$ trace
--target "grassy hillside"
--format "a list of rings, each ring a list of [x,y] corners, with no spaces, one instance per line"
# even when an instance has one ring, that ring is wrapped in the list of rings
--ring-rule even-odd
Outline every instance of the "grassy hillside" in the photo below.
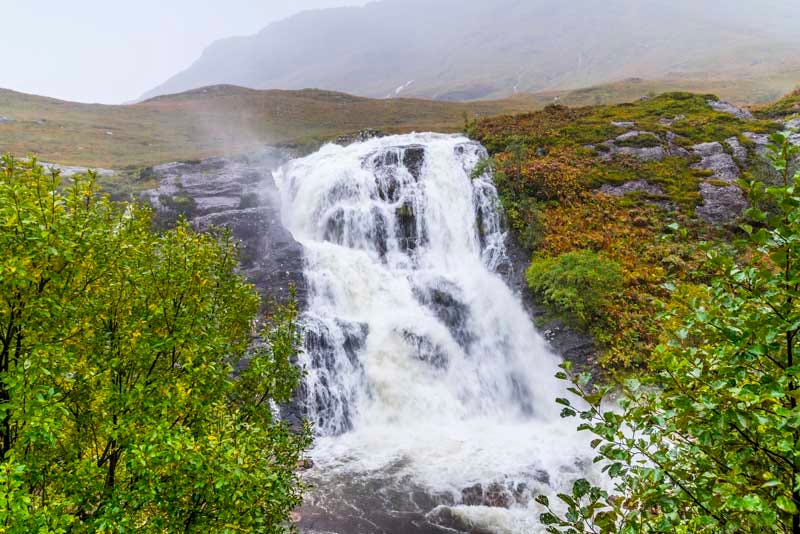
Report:
[[[557,300],[575,279],[565,278],[550,296],[553,315],[591,329],[605,353],[605,363],[616,365],[642,364],[662,334],[655,320],[660,302],[670,299],[663,286],[669,279],[689,283],[703,283],[705,261],[700,245],[703,240],[726,244],[737,231],[735,222],[742,205],[735,203],[741,195],[734,181],[737,176],[760,178],[759,148],[753,139],[783,127],[769,119],[745,119],[714,110],[709,103],[717,98],[712,95],[670,93],[626,104],[571,108],[555,105],[533,113],[480,120],[470,132],[486,145],[493,157],[497,183],[513,231],[532,254],[535,265],[544,266],[549,273],[574,268],[575,254],[598,253],[597,265],[581,265],[581,276],[595,276],[608,260],[618,267],[624,280],[621,287],[597,300],[590,311],[579,308],[582,318],[575,315],[574,303]],[[734,203],[727,221],[709,221],[705,205],[724,190],[723,201]],[[765,108],[765,116],[797,105],[797,94]],[[534,286],[547,287],[541,272],[533,272]],[[576,290],[577,299],[587,292],[585,288]]]
[[[463,104],[406,99],[374,100],[325,91],[258,91],[229,86],[218,86],[160,98],[133,105],[114,106],[81,104],[0,90],[0,117],[12,118],[14,122],[0,122],[0,153],[9,152],[19,155],[34,153],[44,160],[65,164],[116,168],[146,165],[175,160],[195,159],[247,151],[264,144],[309,144],[366,128],[378,128],[390,132],[406,132],[416,130],[432,130],[455,131],[463,126],[465,116],[484,116],[525,111],[538,107],[537,101],[531,97]]]
[[[13,118],[13,122],[0,122],[0,153],[9,152],[22,156],[32,153],[47,161],[70,165],[116,168],[151,165],[168,161],[194,159],[244,152],[264,144],[286,144],[312,148],[323,141],[366,128],[376,128],[392,133],[427,130],[454,131],[463,129],[465,116],[474,118],[534,111],[554,102],[572,106],[620,103],[635,100],[645,95],[677,90],[712,92],[737,103],[772,101],[784,86],[793,87],[789,74],[769,82],[771,89],[763,89],[769,80],[730,82],[680,79],[651,81],[632,79],[585,89],[520,95],[504,100],[457,103],[412,99],[376,100],[317,90],[291,91],[259,91],[230,86],[209,87],[180,94],[160,97],[135,105],[114,106],[77,104],[0,89],[0,117]]]

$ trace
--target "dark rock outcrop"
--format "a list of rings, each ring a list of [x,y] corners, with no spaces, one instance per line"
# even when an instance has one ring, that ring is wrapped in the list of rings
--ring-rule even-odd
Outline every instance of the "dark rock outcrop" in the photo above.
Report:
[[[272,171],[287,160],[289,155],[278,149],[267,149],[261,153],[236,159],[216,158],[198,162],[178,162],[154,167],[150,171],[160,182],[159,188],[143,192],[142,197],[153,206],[161,224],[167,226],[174,223],[178,216],[186,216],[199,232],[222,227],[228,228],[241,245],[241,270],[266,299],[284,300],[288,297],[290,284],[295,287],[301,306],[305,298],[305,283],[303,275],[303,250],[280,221],[280,196],[272,177]]]

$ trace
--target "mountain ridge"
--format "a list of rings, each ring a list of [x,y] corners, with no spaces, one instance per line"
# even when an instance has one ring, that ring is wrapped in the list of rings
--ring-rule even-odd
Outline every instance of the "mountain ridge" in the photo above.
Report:
[[[193,65],[147,93],[142,98],[225,82],[257,89],[298,89],[316,87],[374,98],[402,95],[443,100],[504,98],[518,92],[577,89],[634,76],[653,79],[680,76],[735,79],[744,76],[761,76],[800,66],[800,62],[782,61],[778,58],[800,56],[800,38],[791,31],[785,19],[800,14],[800,8],[786,0],[773,0],[759,6],[730,6],[725,1],[709,0],[701,9],[688,0],[611,0],[602,4],[578,1],[554,11],[555,0],[499,0],[491,5],[475,0],[459,1],[384,0],[361,6],[308,11],[269,25],[255,35],[227,38],[210,45]]]

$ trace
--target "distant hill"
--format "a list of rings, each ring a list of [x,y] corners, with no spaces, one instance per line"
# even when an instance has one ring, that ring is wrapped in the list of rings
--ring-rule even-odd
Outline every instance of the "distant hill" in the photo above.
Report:
[[[117,168],[149,165],[170,161],[202,158],[247,152],[265,144],[298,145],[312,148],[323,141],[367,128],[376,128],[392,133],[427,130],[456,131],[463,127],[465,118],[527,111],[541,107],[544,103],[533,96],[525,95],[510,99],[466,104],[407,99],[375,100],[327,91],[261,91],[232,86],[213,86],[175,95],[163,96],[139,104],[114,106],[75,103],[0,89],[0,154],[9,152],[21,156],[33,153],[45,160],[56,163]]]
[[[643,96],[678,90],[717,95],[740,103],[774,101],[784,85],[794,86],[800,75],[794,78],[781,77],[733,82],[706,80],[652,80],[632,79],[570,91],[553,91],[535,94],[519,94],[511,98],[460,103],[405,98],[371,99],[335,92],[315,90],[291,91],[255,90],[234,86],[211,86],[173,95],[160,96],[138,104],[113,106],[74,103],[0,89],[0,152],[23,156],[33,153],[47,161],[69,165],[120,168],[243,153],[267,144],[296,146],[300,151],[312,149],[322,142],[367,128],[379,129],[391,134],[415,131],[459,132],[464,126],[464,120],[533,111],[553,102],[573,107],[634,101]]]
[[[216,84],[233,84],[255,88],[297,89],[316,87],[376,98],[410,96],[446,100],[465,100],[507,97],[515,93],[574,89],[632,77],[652,79],[691,79],[735,83],[743,79],[758,85],[763,78],[776,79],[788,71],[800,71],[800,34],[793,26],[800,16],[800,4],[795,0],[609,0],[491,0],[383,0],[362,6],[305,12],[270,25],[256,35],[226,39],[212,44],[193,65],[146,94],[145,98]],[[771,92],[772,98],[792,88],[784,85]]]

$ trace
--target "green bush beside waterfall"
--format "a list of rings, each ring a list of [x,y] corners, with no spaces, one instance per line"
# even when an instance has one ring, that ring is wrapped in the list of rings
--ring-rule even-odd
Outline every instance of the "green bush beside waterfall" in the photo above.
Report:
[[[273,310],[261,334],[264,344],[253,344],[253,324],[260,302],[252,287],[236,272],[237,250],[228,235],[197,234],[183,221],[167,232],[153,232],[148,210],[135,204],[115,204],[97,192],[92,176],[64,180],[34,163],[5,158],[0,167],[0,365],[0,533],[112,532],[285,532],[289,513],[300,501],[302,488],[296,474],[297,461],[309,443],[308,431],[294,432],[273,416],[273,404],[288,401],[300,373],[290,362],[300,343],[294,306]]]

